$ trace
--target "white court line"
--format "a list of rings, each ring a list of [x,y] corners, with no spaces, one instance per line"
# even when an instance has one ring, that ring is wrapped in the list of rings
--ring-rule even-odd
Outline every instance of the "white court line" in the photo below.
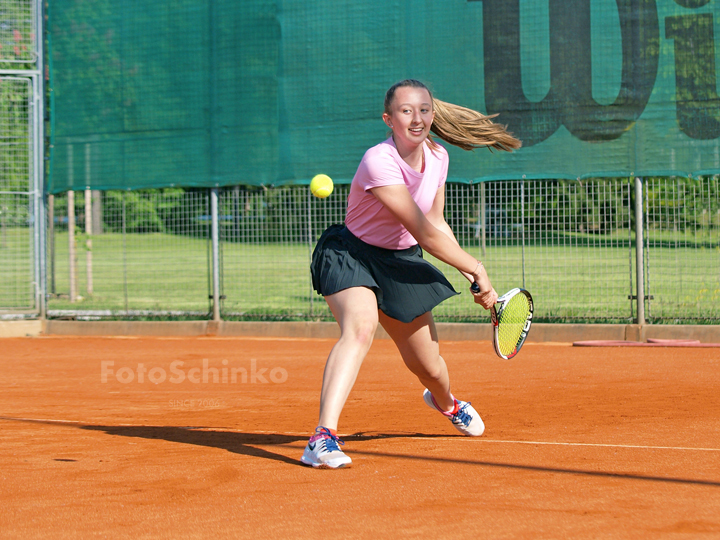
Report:
[[[669,450],[720,452],[720,448],[683,447],[665,446],[612,444],[536,441],[500,440],[471,437],[434,437],[412,436],[404,436],[403,438],[415,440],[440,441],[451,441],[455,442],[462,441],[481,443],[519,444],[534,445],[563,446],[577,446],[634,449]],[[308,432],[289,432],[259,431],[249,432],[227,428],[200,428],[204,431],[226,431],[253,434],[268,434],[298,436],[305,436]],[[399,438],[396,436],[390,435],[375,434],[379,438]],[[355,436],[351,434],[339,434],[340,439],[341,437],[351,438]],[[362,437],[367,435],[361,434],[357,437]]]
[[[434,441],[465,441],[479,443],[517,444],[534,445],[613,448],[661,450],[698,451],[720,452],[720,448],[685,447],[669,446],[637,445],[590,443],[557,442],[541,441],[500,440],[469,437],[440,437],[402,436],[408,439]],[[239,429],[216,427],[188,426],[150,426],[146,424],[135,424],[119,423],[117,427],[161,427],[213,432],[226,432],[241,433],[251,435],[270,435],[307,436],[308,432],[248,431]],[[72,420],[5,417],[0,417],[0,420],[6,420],[66,424],[84,424],[83,422]],[[399,436],[376,434],[377,438],[397,438]],[[341,434],[340,437],[352,438],[353,434]],[[357,437],[373,436],[361,434]]]
[[[72,420],[53,419],[31,418],[16,417],[0,416],[0,420],[13,421],[22,421],[44,423],[51,423],[74,424],[81,424],[81,422]]]
[[[667,450],[700,451],[720,452],[720,448],[681,447],[665,446],[639,445],[606,444],[596,443],[578,443],[558,442],[536,441],[520,441],[504,440],[482,439],[468,439],[469,440],[474,440],[478,442],[493,443],[516,444],[539,445],[566,446],[577,446],[598,447],[615,448],[638,449]],[[418,439],[425,439],[430,440],[430,438],[422,437],[415,437]]]

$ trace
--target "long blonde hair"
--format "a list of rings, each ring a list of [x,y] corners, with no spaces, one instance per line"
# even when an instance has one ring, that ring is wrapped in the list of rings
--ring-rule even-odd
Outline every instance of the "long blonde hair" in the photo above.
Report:
[[[510,152],[521,147],[521,141],[517,139],[503,126],[492,121],[497,115],[486,115],[468,108],[441,101],[433,97],[431,90],[423,83],[414,79],[408,79],[395,83],[386,93],[384,107],[386,113],[391,115],[391,109],[396,90],[401,87],[423,88],[428,91],[432,100],[435,115],[431,131],[448,143],[466,150],[471,150],[481,147],[493,148]],[[430,135],[427,142],[432,148],[437,146]]]

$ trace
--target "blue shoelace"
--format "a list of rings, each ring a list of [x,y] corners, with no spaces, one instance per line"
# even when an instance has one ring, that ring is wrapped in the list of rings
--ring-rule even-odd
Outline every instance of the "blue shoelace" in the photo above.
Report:
[[[464,410],[470,405],[470,402],[466,402],[462,407],[460,407],[456,415],[453,416],[453,422],[457,424],[456,420],[457,420],[466,426],[469,425],[472,419],[471,415]]]
[[[330,432],[329,429],[323,427],[316,429],[316,433],[324,435],[325,443],[326,450],[329,452],[338,451],[340,450],[338,444],[344,445],[344,442]]]

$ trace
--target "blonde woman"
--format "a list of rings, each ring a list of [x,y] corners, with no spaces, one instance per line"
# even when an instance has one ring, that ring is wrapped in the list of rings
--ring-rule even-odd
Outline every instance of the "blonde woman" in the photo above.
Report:
[[[341,336],[329,355],[325,367],[321,392],[319,422],[301,458],[302,463],[318,468],[338,468],[351,465],[351,459],[341,450],[337,430],[339,418],[379,323],[394,341],[406,365],[425,387],[423,398],[426,404],[449,419],[462,434],[479,437],[485,431],[482,419],[470,403],[456,399],[451,392],[448,368],[440,355],[437,334],[431,311],[436,305],[457,293],[442,273],[422,258],[423,250],[457,269],[472,283],[477,282],[481,291],[473,294],[475,302],[489,310],[499,298],[481,262],[460,247],[444,217],[445,189],[448,167],[448,152],[431,138],[430,131],[447,142],[467,150],[484,146],[509,151],[520,147],[520,142],[489,117],[472,110],[435,100],[425,84],[409,79],[394,84],[386,93],[383,119],[393,133],[389,138],[366,152],[352,181],[344,226],[334,224],[323,233],[313,254],[311,268],[314,289],[324,297],[341,329]]]

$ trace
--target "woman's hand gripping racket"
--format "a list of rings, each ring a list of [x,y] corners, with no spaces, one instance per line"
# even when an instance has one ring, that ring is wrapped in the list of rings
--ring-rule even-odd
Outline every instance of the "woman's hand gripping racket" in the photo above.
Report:
[[[491,317],[494,329],[493,342],[496,353],[503,359],[509,359],[513,357],[519,352],[527,337],[532,323],[533,313],[533,299],[529,292],[523,289],[515,288],[498,298],[496,305],[491,308]],[[478,283],[473,283],[471,289],[473,293],[481,292]]]

